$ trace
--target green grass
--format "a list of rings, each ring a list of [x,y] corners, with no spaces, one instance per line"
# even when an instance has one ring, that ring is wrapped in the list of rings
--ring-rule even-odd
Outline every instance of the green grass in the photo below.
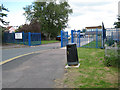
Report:
[[[93,41],[83,46],[84,47],[88,47],[95,48],[96,46],[96,41]],[[101,48],[102,46],[102,45],[101,41],[98,41],[98,47]]]
[[[45,44],[54,43],[61,42],[56,40],[55,40],[52,40],[48,41],[41,41],[41,44]],[[40,41],[31,41],[31,45],[40,44]],[[23,46],[23,42],[17,42],[17,41],[13,44],[22,44]],[[25,45],[28,45],[28,42],[25,42]]]
[[[60,42],[61,41],[53,40],[48,41],[44,40],[45,41],[41,41],[41,44],[45,44],[54,43]],[[40,44],[40,41],[31,41],[31,45]],[[27,44],[28,44],[28,42],[24,43]]]
[[[68,75],[66,76],[64,80],[64,84],[68,86],[68,88],[117,88],[118,86],[118,68],[112,67],[106,67],[103,62],[104,60],[104,49],[87,48],[78,48],[77,51],[78,49],[78,54],[80,65],[80,67],[78,68],[71,68],[67,69]]]
[[[61,42],[56,40],[55,40],[52,40],[48,41],[41,41],[41,44],[45,44],[54,43]]]

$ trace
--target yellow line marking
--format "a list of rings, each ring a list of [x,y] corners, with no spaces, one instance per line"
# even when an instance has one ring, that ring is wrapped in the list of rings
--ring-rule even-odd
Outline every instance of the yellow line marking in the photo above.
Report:
[[[13,60],[21,57],[29,55],[35,53],[37,53],[50,50],[49,48],[48,50],[44,50],[38,51],[33,52],[21,55],[8,59],[4,61],[0,62],[0,65],[4,64]]]

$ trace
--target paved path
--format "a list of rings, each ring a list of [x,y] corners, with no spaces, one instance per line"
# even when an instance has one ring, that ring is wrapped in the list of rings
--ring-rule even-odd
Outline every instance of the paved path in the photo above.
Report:
[[[44,51],[40,53],[33,53],[35,54],[25,56],[14,60],[8,63],[2,65],[2,76],[3,82],[2,84],[3,88],[54,88],[54,80],[57,79],[62,78],[62,77],[64,73],[64,67],[66,62],[65,57],[65,50],[63,49],[54,49],[50,50]]]
[[[83,46],[93,41],[95,39],[91,38],[81,38],[80,41],[81,41],[80,46]]]
[[[54,43],[50,44],[43,45],[35,46],[28,47],[14,48],[10,48],[2,49],[2,61],[4,61],[11,58],[21,55],[28,53],[34,52],[37,51],[46,50],[51,49],[60,48],[60,43]]]
[[[93,41],[95,39],[93,38],[80,38],[80,46],[83,46]],[[74,41],[74,43],[77,43],[77,38],[75,38]],[[71,40],[69,40],[69,43],[71,43]],[[76,45],[79,46],[79,44]]]

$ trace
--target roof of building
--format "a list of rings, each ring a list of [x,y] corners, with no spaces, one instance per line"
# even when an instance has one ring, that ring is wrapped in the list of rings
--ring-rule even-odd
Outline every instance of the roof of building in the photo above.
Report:
[[[86,29],[94,29],[99,28],[97,29],[102,29],[102,26],[89,26],[91,27],[86,27]]]
[[[8,30],[13,26],[8,26],[7,28]]]

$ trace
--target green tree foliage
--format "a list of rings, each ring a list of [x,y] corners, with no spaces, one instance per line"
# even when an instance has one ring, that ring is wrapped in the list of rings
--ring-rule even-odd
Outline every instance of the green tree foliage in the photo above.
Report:
[[[26,10],[25,11],[24,15],[25,15],[27,20],[31,22],[33,20],[37,20],[39,23],[41,27],[41,32],[46,33],[44,34],[48,34],[47,35],[50,40],[50,37],[56,37],[59,33],[60,35],[60,31],[65,28],[67,27],[68,17],[70,13],[71,15],[72,11],[72,10],[67,2],[61,2],[58,4],[55,2],[33,2],[35,3],[31,3],[33,4],[26,7],[22,9]]]
[[[7,17],[7,14],[6,14],[1,11],[5,11],[9,12],[10,11],[3,6],[3,5],[4,4],[0,5],[0,22],[4,25],[8,25],[9,23],[10,22],[6,22],[3,18],[3,17]],[[0,43],[3,42],[4,32],[6,29],[6,28],[0,25]]]
[[[118,22],[116,22],[114,23],[115,27],[116,28],[120,28],[120,16],[118,16],[117,20],[118,18]]]
[[[9,10],[4,7],[3,4],[0,6],[0,22],[2,22],[2,24],[7,25],[9,22],[4,21],[3,18],[3,17],[7,17],[7,14],[6,14],[2,12],[3,10],[9,12]]]
[[[82,32],[85,33],[86,31],[86,29],[82,29]]]

